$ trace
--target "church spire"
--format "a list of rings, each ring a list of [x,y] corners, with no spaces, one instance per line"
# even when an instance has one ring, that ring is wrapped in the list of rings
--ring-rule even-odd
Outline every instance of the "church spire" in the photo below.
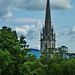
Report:
[[[45,49],[47,49],[47,53],[49,51],[48,48],[55,48],[55,35],[53,27],[51,24],[51,20],[50,9],[50,5],[49,1],[51,0],[47,0],[46,10],[45,21],[45,26],[44,26],[41,34],[41,38],[40,42],[41,40],[40,45],[41,55],[43,51],[44,52]]]
[[[50,4],[49,0],[47,0],[46,10],[45,23],[45,28],[48,28],[48,26],[51,30],[51,21],[50,8]]]

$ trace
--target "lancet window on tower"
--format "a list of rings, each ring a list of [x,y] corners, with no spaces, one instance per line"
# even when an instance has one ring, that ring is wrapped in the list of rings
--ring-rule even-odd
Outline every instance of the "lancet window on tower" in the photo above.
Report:
[[[47,37],[47,32],[46,35]]]
[[[45,49],[47,49],[47,43],[45,43]]]

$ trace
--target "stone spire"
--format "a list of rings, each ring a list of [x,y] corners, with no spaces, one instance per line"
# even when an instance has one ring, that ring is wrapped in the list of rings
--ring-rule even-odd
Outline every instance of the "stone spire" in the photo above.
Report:
[[[55,48],[55,33],[54,32],[53,25],[51,25],[51,20],[50,9],[50,5],[49,0],[47,0],[46,10],[45,21],[45,25],[42,30],[42,33],[39,35],[41,35],[40,39],[41,37],[40,41],[40,45],[41,55],[43,51],[44,52],[45,49],[51,48]],[[48,51],[48,50],[47,49],[47,51]]]
[[[51,31],[51,21],[50,8],[50,4],[49,0],[47,0],[46,12],[45,21],[45,28],[48,29],[50,28]]]

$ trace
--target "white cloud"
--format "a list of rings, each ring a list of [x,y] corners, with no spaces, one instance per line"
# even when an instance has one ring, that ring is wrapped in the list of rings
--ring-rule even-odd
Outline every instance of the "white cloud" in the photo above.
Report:
[[[4,22],[8,23],[12,23],[18,25],[31,24],[35,24],[39,23],[39,25],[41,20],[43,23],[43,19],[31,18],[14,18],[12,14],[10,13],[4,17],[8,19],[5,19]],[[10,19],[10,17],[11,17],[11,18]]]
[[[75,31],[75,25],[72,30],[74,33]]]
[[[3,17],[8,18],[13,17],[13,14],[10,12]]]
[[[28,23],[29,22],[30,23],[35,22],[35,23],[41,20],[37,19],[31,18],[16,18],[12,20],[14,21],[12,22],[14,22],[18,23],[16,22],[21,23]]]
[[[39,23],[36,25],[26,25],[18,27],[15,27],[16,32],[17,30],[18,35],[24,35],[26,38],[31,39],[35,39],[39,37],[39,34],[41,30],[42,26],[41,22],[37,22]]]
[[[27,25],[20,27],[16,27],[15,30],[20,34],[22,34],[26,36],[28,33],[30,29],[31,28]]]
[[[40,51],[40,45],[30,45],[30,48],[39,49]]]

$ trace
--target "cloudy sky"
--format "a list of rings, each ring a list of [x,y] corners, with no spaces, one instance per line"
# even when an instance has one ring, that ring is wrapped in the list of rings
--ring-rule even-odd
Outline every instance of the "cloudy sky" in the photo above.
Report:
[[[18,34],[18,36],[23,35],[26,37],[26,40],[28,44],[29,44],[31,48],[35,48],[39,49],[40,45],[40,34],[42,27],[44,24],[46,4],[46,0],[0,0],[0,28],[2,28],[2,26],[7,26],[12,28],[12,30],[16,30]],[[54,26],[54,30],[56,34],[56,47],[58,47],[64,45],[68,47],[69,48],[69,52],[75,52],[75,0],[50,0],[51,2],[50,1],[51,7],[51,17],[52,25]]]

